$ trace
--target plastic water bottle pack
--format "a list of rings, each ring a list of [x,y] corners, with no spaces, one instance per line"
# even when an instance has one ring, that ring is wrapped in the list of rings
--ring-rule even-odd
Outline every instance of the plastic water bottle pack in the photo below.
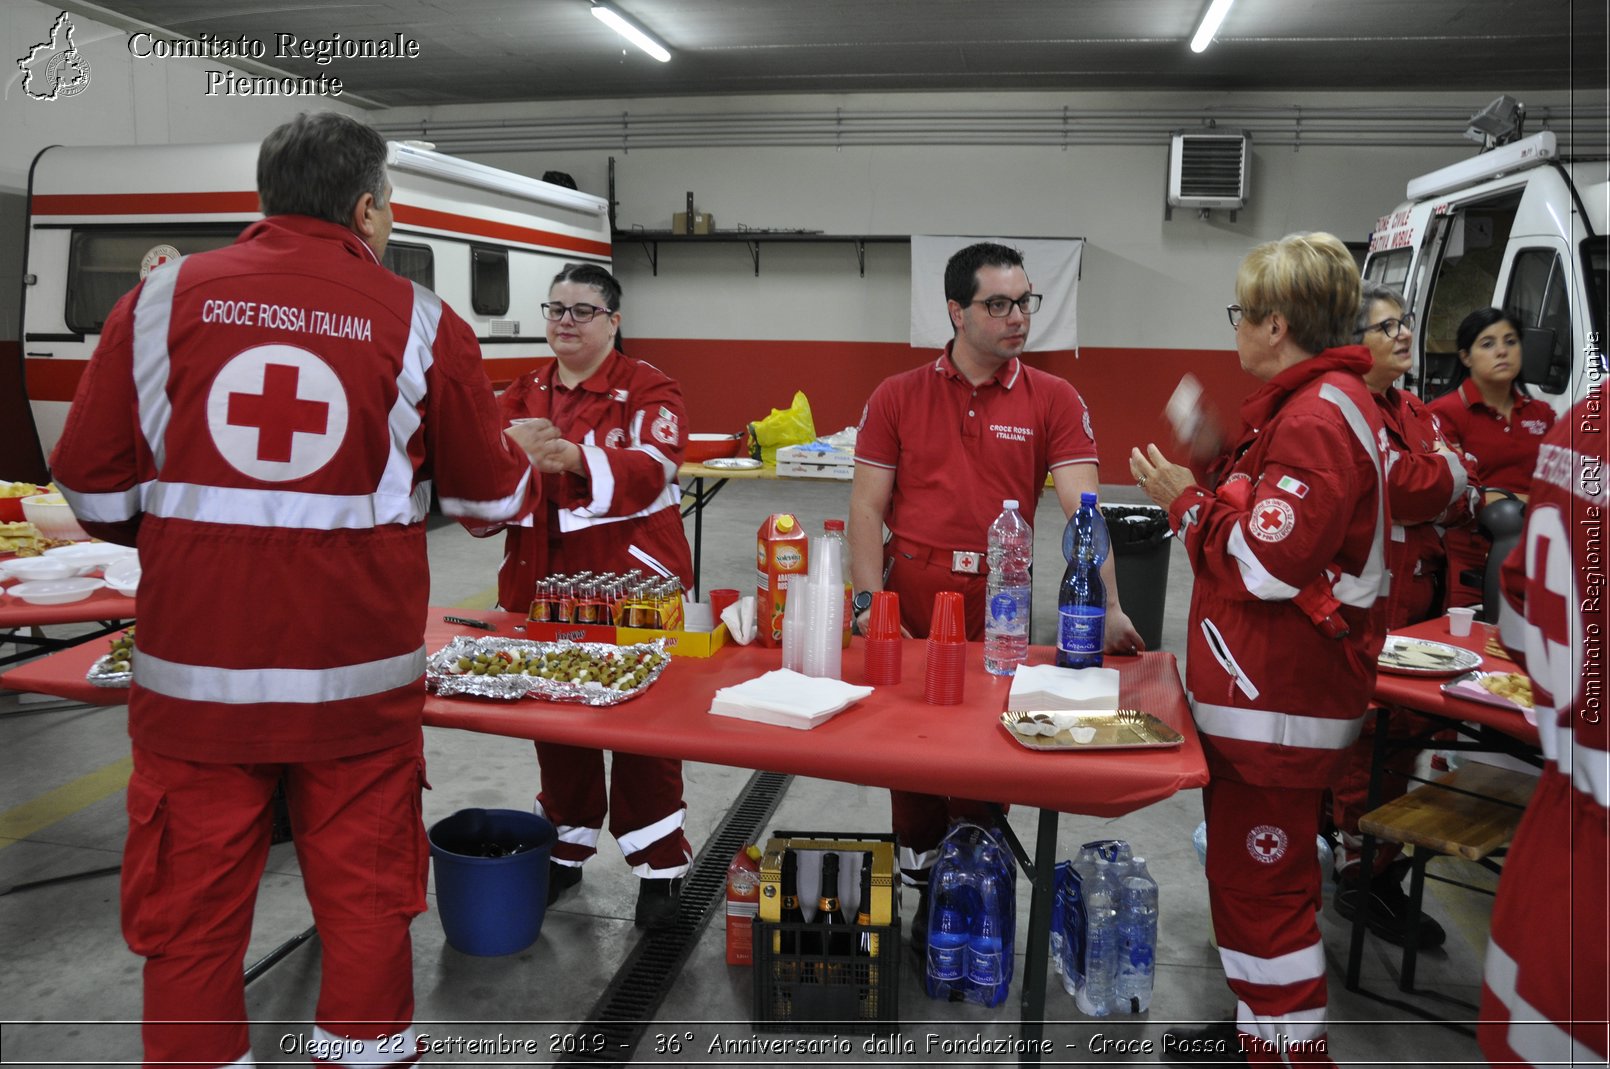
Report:
[[[1006,1000],[1014,973],[1016,870],[1009,849],[988,830],[966,823],[955,825],[941,845],[940,856],[930,874],[930,903],[927,956],[924,966],[924,989],[931,998],[996,1006]]]
[[[1057,915],[1052,919],[1062,938],[1053,933],[1052,946],[1058,954],[1064,989],[1074,998],[1081,1012],[1094,1017],[1148,1012],[1155,978],[1158,905],[1158,889],[1142,858],[1134,857],[1126,841],[1104,840],[1085,844],[1076,859],[1058,865]]]

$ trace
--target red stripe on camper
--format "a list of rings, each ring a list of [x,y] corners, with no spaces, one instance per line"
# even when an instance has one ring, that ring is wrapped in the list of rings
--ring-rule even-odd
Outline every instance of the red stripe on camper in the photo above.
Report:
[[[556,248],[603,257],[611,256],[611,244],[553,232],[393,202],[393,215],[396,222],[467,234]]]
[[[31,212],[35,215],[63,216],[68,215],[145,215],[257,213],[259,206],[258,194],[254,191],[190,193],[42,194],[33,195],[31,202]]]

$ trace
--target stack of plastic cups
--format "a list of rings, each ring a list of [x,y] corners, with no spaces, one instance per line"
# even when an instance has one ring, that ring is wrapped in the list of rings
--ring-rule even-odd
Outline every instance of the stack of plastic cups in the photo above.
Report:
[[[960,592],[946,591],[935,595],[926,662],[925,699],[929,704],[944,705],[959,704],[963,696],[966,651],[963,598]]]
[[[878,591],[873,594],[867,629],[865,652],[866,683],[875,686],[894,685],[900,683],[902,649],[898,595],[891,591]]]
[[[803,632],[804,664],[803,673],[808,676],[839,679],[842,674],[843,567],[841,558],[832,539],[820,536],[812,540],[809,570],[802,600],[810,606]],[[795,593],[791,587],[790,602]]]
[[[785,669],[803,673],[805,669],[805,656],[806,638],[810,621],[811,600],[807,593],[807,575],[792,575],[786,592],[782,630],[782,662]]]

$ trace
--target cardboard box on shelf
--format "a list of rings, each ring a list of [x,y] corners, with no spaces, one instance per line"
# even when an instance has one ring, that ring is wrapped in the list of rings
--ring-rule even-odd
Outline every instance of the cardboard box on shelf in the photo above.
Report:
[[[701,212],[695,212],[693,218],[693,225],[690,231],[688,224],[688,213],[684,211],[673,213],[672,229],[673,233],[680,234],[691,233],[699,235],[705,235],[711,233],[715,226],[713,214]]]

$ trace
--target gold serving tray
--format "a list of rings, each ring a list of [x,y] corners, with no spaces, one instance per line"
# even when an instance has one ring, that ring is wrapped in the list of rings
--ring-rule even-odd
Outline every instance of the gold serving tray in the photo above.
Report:
[[[1135,710],[1065,711],[1008,711],[1001,714],[1000,724],[1011,738],[1026,749],[1043,751],[1136,748],[1170,748],[1183,744],[1183,736],[1153,715]],[[1072,718],[1072,724],[1052,734],[1025,734],[1017,728],[1022,724],[1050,724],[1052,716],[1060,720]]]

